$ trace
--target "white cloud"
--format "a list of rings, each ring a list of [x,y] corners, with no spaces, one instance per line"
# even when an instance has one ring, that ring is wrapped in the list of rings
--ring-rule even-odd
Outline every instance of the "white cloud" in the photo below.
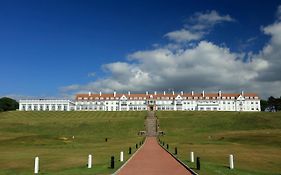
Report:
[[[173,40],[177,42],[184,42],[188,41],[197,40],[201,39],[203,36],[203,32],[196,32],[192,33],[192,32],[185,29],[180,29],[182,30],[179,30],[167,33],[165,36],[169,38],[171,40]]]
[[[221,15],[217,12],[214,10],[210,11],[206,11],[205,13],[201,12],[196,13],[190,17],[187,21],[187,22],[182,29],[170,32],[164,35],[166,37],[173,41],[180,42],[188,42],[194,40],[198,40],[202,39],[205,35],[209,33],[211,28],[216,24],[224,22],[231,22],[236,21],[229,15]]]
[[[266,34],[271,36],[270,40],[260,52],[259,54],[254,57],[256,57],[264,60],[268,62],[269,65],[268,68],[263,71],[259,72],[259,75],[258,80],[263,81],[271,82],[276,81],[281,81],[281,68],[280,70],[281,60],[281,22],[279,21],[280,22],[276,22],[273,24],[263,28],[262,31]]]
[[[94,72],[90,72],[92,73],[88,73],[88,77],[95,77],[96,75],[96,73]]]
[[[220,89],[227,91],[236,92],[241,90],[257,92],[264,97],[271,95],[281,96],[281,71],[280,67],[281,63],[281,22],[278,21],[273,24],[263,28],[263,32],[271,37],[270,41],[266,45],[258,54],[246,53],[235,53],[225,46],[220,46],[208,41],[204,40],[197,43],[189,43],[192,47],[186,47],[186,45],[181,43],[174,44],[170,43],[166,46],[158,46],[149,50],[142,50],[130,54],[128,61],[110,63],[102,66],[109,75],[105,78],[96,80],[85,85],[71,85],[63,88],[64,90],[75,91],[86,91],[90,90],[94,92],[102,91],[111,93],[114,90],[121,91],[125,91],[129,90],[137,92],[143,92],[147,90],[166,90],[170,89],[181,90],[197,90],[216,91]],[[203,14],[196,14],[197,21],[205,20],[212,24],[227,21],[234,21],[229,15],[222,16],[212,10],[209,15]],[[246,57],[247,62],[243,62],[241,57]],[[182,29],[183,33],[188,30]],[[185,40],[190,39],[188,35]]]
[[[200,12],[196,13],[191,17],[190,17],[189,21],[193,22],[197,24],[202,24],[200,25],[202,26],[198,25],[194,28],[198,28],[200,29],[204,26],[208,25],[212,25],[223,22],[232,22],[236,20],[229,15],[220,15],[217,11],[213,10],[211,11],[207,11],[204,13]]]

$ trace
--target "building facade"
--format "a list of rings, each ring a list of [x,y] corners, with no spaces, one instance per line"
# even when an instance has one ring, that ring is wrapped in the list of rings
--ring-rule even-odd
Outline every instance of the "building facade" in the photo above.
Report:
[[[80,111],[143,111],[147,110],[151,111],[153,110],[158,111],[260,111],[260,99],[256,93],[223,93],[220,91],[217,93],[205,93],[204,91],[200,93],[194,93],[193,91],[189,93],[184,93],[182,90],[179,94],[173,91],[170,93],[162,92],[164,93],[158,93],[155,91],[154,93],[132,94],[129,92],[125,94],[118,93],[106,94],[101,93],[95,94],[90,92],[87,94],[77,94],[74,102],[67,100],[48,100],[44,99],[34,100],[19,100],[19,110],[24,111],[73,111],[71,110]]]
[[[205,93],[204,91],[201,93],[194,93],[193,91],[190,93],[185,93],[182,91],[179,93],[174,93],[176,92],[168,93],[164,92],[160,93],[155,92],[151,94],[147,92],[143,94],[132,94],[129,92],[125,94],[118,94],[115,92],[111,94],[102,94],[101,92],[98,94],[93,94],[89,92],[88,94],[76,94],[75,110],[80,111],[137,111],[150,110],[173,111],[260,111],[260,99],[257,94],[253,93],[223,93],[220,91],[217,93]]]
[[[20,100],[19,103],[19,110],[22,111],[68,111],[75,110],[75,103],[69,100],[55,100],[43,99],[39,99],[37,100]]]

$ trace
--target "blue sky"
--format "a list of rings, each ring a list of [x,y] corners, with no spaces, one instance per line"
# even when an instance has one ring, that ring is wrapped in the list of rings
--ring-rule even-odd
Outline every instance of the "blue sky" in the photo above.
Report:
[[[46,0],[38,1],[19,1],[9,0],[0,2],[0,58],[1,62],[0,77],[0,96],[9,96],[17,98],[32,97],[56,97],[71,98],[76,92],[99,91],[110,92],[114,90],[139,92],[147,90],[165,90],[169,89],[189,91],[193,90],[200,91],[204,89],[208,91],[216,91],[220,88],[224,91],[238,92],[241,90],[258,92],[263,98],[271,95],[280,96],[281,77],[278,70],[280,66],[279,36],[281,8],[279,10],[280,1],[259,1],[254,3],[250,1],[150,1],[65,1],[61,0],[57,1]],[[274,49],[266,51],[269,47]]]

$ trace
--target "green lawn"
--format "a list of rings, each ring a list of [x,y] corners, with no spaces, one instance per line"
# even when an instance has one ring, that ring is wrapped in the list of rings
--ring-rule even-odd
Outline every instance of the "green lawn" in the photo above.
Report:
[[[53,112],[26,112],[15,111],[11,112],[4,112],[0,113],[0,174],[23,175],[29,175],[33,173],[35,155],[40,157],[40,173],[43,174],[69,175],[86,174],[108,174],[114,172],[122,164],[118,161],[120,152],[124,150],[124,158],[129,159],[128,148],[131,146],[135,152],[135,144],[140,142],[144,138],[137,136],[138,131],[144,129],[144,118],[147,112]],[[87,169],[86,167],[88,154],[93,154],[93,169]],[[114,155],[118,167],[113,170],[108,168],[110,164],[110,157]],[[105,138],[108,138],[108,142],[105,142]]]
[[[281,171],[281,113],[272,113],[256,112],[257,113],[244,112],[240,113],[236,112],[157,112],[160,122],[160,129],[166,132],[165,136],[159,138],[170,145],[170,151],[174,153],[174,147],[178,146],[178,157],[188,165],[194,169],[196,164],[189,162],[189,158],[190,150],[194,152],[195,156],[199,156],[201,161],[201,170],[197,173],[204,175],[280,175]],[[235,162],[235,170],[228,170],[228,155],[233,153]]]

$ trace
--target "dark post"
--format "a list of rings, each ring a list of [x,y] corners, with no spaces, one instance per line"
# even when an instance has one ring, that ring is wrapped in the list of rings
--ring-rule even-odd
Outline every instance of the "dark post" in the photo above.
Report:
[[[177,147],[175,147],[175,155],[177,155]]]
[[[169,144],[166,144],[167,151],[169,148]]]
[[[138,144],[136,144],[136,149],[138,149]]]
[[[109,141],[108,140],[108,138],[105,138],[105,142]]]
[[[197,157],[196,163],[197,167],[197,170],[200,170],[200,157]]]
[[[129,154],[131,154],[131,147],[129,147]]]
[[[163,140],[163,145],[164,147],[165,143]]]
[[[114,156],[111,156],[111,169],[114,169],[114,162],[115,164],[114,160]]]

